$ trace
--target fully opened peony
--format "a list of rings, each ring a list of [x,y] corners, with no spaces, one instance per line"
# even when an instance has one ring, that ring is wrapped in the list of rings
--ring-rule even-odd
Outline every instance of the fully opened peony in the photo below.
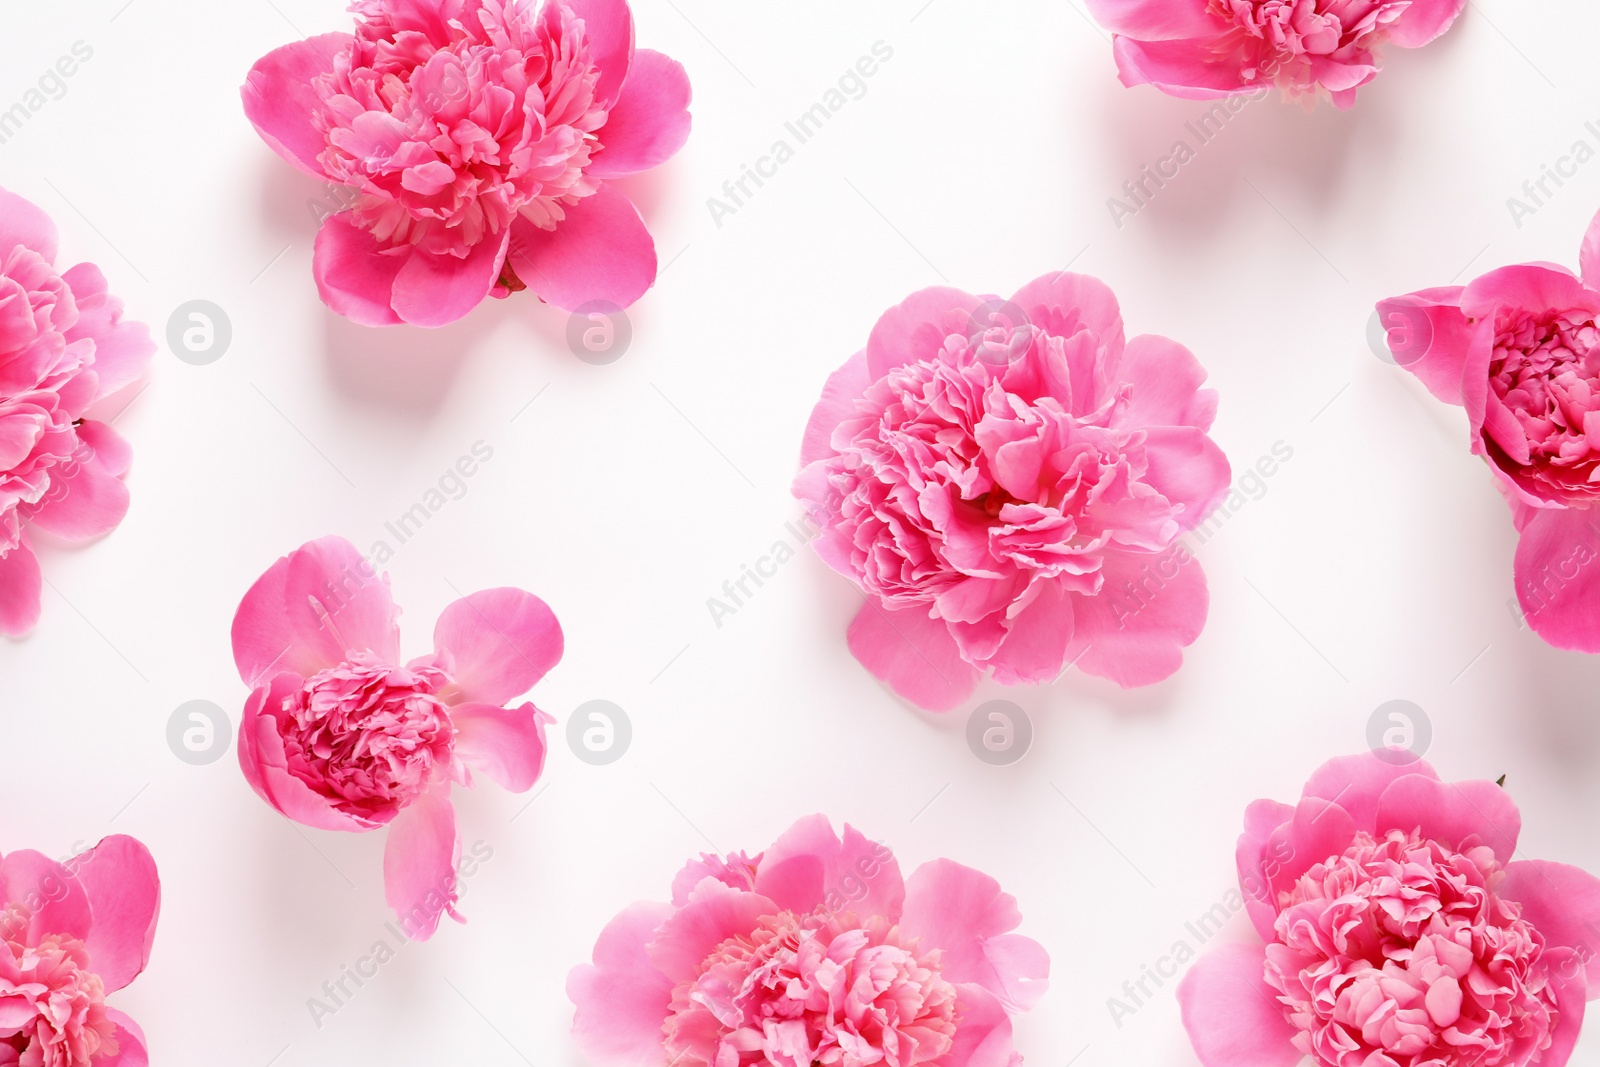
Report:
[[[30,527],[73,541],[89,540],[112,531],[125,516],[130,498],[123,480],[131,459],[128,445],[108,424],[90,417],[97,403],[139,379],[155,349],[146,326],[121,320],[122,302],[108,293],[106,280],[96,266],[83,262],[61,273],[54,267],[58,232],[40,208],[0,188],[0,633],[18,637],[32,629],[40,615],[42,575],[27,535]]]
[[[519,589],[501,588],[474,593],[446,607],[434,630],[435,652],[402,664],[397,619],[387,580],[349,542],[332,536],[306,545],[278,561],[246,594],[233,623],[235,661],[251,693],[241,724],[238,751],[243,772],[258,794],[281,813],[310,827],[360,832],[389,826],[384,863],[386,898],[414,939],[429,938],[446,912],[454,918],[460,849],[451,794],[454,784],[471,785],[474,770],[516,793],[529,790],[542,771],[546,750],[544,727],[552,718],[529,703],[505,707],[539,681],[561,659],[564,635],[545,602]]]
[[[1203,572],[1177,538],[1200,523],[1229,488],[1230,465],[1208,436],[1217,396],[1200,387],[1206,374],[1188,349],[1151,334],[1125,342],[1118,303],[1106,285],[1086,276],[1062,273],[1037,279],[1006,302],[940,287],[921,291],[880,318],[865,347],[830,377],[807,426],[795,494],[826,519],[814,545],[826,563],[857,583],[866,598],[848,633],[855,657],[897,692],[926,709],[949,710],[965,698],[985,671],[1008,686],[1052,680],[1070,663],[1128,686],[1150,684],[1171,674],[1201,630],[1209,605]]]
[[[1516,593],[1529,626],[1550,644],[1566,649],[1600,653],[1600,219],[1597,215],[1582,246],[1581,277],[1557,265],[1541,263],[1501,268],[1463,286],[1426,290],[1380,302],[1378,310],[1397,362],[1416,375],[1437,398],[1466,409],[1472,451],[1485,459],[1510,506],[1521,537],[1514,559]]]
[[[1357,90],[1378,74],[1381,45],[1390,44],[1404,48],[1420,48],[1446,32],[1465,7],[1467,0],[1087,0],[1090,11],[1112,34],[1120,78],[1125,85],[1151,84],[1174,96],[1195,99],[1214,98],[1279,86],[1292,95],[1327,94],[1340,109],[1353,106]]]
[[[595,1067],[871,1067],[1015,1067],[1022,1059],[1012,1048],[1011,1015],[1032,1007],[1047,987],[1049,957],[1035,941],[1012,932],[1021,919],[1014,900],[986,875],[948,860],[932,861],[904,880],[893,854],[846,825],[842,839],[821,814],[800,820],[762,855],[703,856],[687,865],[674,881],[672,904],[638,903],[622,912],[601,933],[590,964],[573,969],[567,989],[576,1006],[574,1037]]]
[[[1563,1067],[1580,1031],[1586,1000],[1600,993],[1600,880],[1569,865],[1514,859],[1521,817],[1505,790],[1489,780],[1443,783],[1424,761],[1401,766],[1372,753],[1331,760],[1313,775],[1296,806],[1261,799],[1248,807],[1237,853],[1242,899],[1260,941],[1214,949],[1193,966],[1178,990],[1185,1025],[1204,1067],[1294,1067],[1306,1058],[1318,1067]]]
[[[653,284],[657,264],[654,243],[632,202],[607,181],[653,168],[671,157],[688,138],[690,88],[682,66],[662,54],[634,47],[632,16],[626,0],[547,0],[539,11],[531,0],[355,0],[356,32],[326,34],[279,48],[253,66],[242,92],[246,114],[269,145],[304,172],[350,189],[351,207],[326,220],[315,245],[314,270],[320,294],[330,308],[362,324],[439,326],[463,317],[489,295],[503,297],[525,288],[566,311],[594,300],[627,307]]]
[[[64,864],[27,849],[0,857],[0,1067],[146,1067],[148,1060],[143,1032],[129,1017],[106,1003],[106,998],[138,977],[148,962],[160,905],[160,882],[154,862],[143,844],[127,836],[112,836]]]

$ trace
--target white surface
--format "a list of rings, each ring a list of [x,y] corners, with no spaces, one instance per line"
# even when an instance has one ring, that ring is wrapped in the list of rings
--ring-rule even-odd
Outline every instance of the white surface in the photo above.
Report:
[[[1571,262],[1600,196],[1600,162],[1591,162],[1519,230],[1504,202],[1600,120],[1599,9],[1576,0],[1476,2],[1449,36],[1424,52],[1397,52],[1351,114],[1255,102],[1120,231],[1105,200],[1171,147],[1203,106],[1117,85],[1108,43],[1069,0],[760,4],[715,0],[636,0],[638,41],[684,61],[695,87],[694,135],[658,177],[634,183],[668,269],[633,312],[634,346],[619,363],[591,367],[566,350],[565,316],[528,298],[487,305],[452,329],[367,331],[336,318],[317,301],[309,267],[319,188],[272,154],[243,119],[236,90],[253,60],[293,36],[347,27],[341,0],[87,0],[69,5],[0,1],[0,109],[80,39],[94,57],[0,152],[0,182],[53,213],[67,262],[90,258],[157,334],[185,300],[215,300],[233,320],[233,348],[209,367],[158,354],[150,386],[117,423],[135,448],[132,510],[120,531],[84,551],[45,550],[45,617],[30,640],[0,644],[0,846],[63,853],[112,831],[139,835],[159,859],[166,900],[151,968],[115,1001],[143,1024],[160,1065],[576,1065],[563,982],[609,916],[635,898],[662,898],[684,858],[702,849],[761,849],[797,816],[820,809],[890,843],[906,868],[945,854],[999,877],[1055,960],[1050,994],[1018,1027],[1018,1046],[1033,1065],[1194,1064],[1170,990],[1116,1028],[1105,1004],[1233,885],[1233,844],[1249,799],[1292,796],[1324,757],[1362,748],[1368,714],[1391,697],[1416,700],[1433,718],[1432,762],[1450,778],[1508,776],[1525,818],[1524,853],[1598,868],[1599,661],[1546,649],[1509,611],[1514,531],[1486,470],[1467,453],[1462,419],[1368,349],[1365,333],[1374,300],[1523,259]],[[1163,332],[1195,350],[1223,396],[1215,434],[1240,473],[1281,440],[1293,457],[1201,552],[1213,595],[1210,623],[1175,679],[1128,694],[1074,672],[1049,689],[1004,692],[1034,715],[1035,749],[1010,769],[983,765],[965,747],[962,712],[934,722],[898,703],[852,660],[842,637],[857,598],[809,552],[789,564],[719,630],[704,601],[784,534],[802,425],[826,375],[862,343],[878,312],[929,283],[1002,293],[1070,262],[1114,286],[1132,332]],[[384,935],[381,839],[297,829],[254,797],[231,758],[195,769],[167,750],[164,726],[180,702],[209,698],[236,714],[247,693],[233,669],[227,629],[242,591],[280,553],[329,532],[367,546],[480,439],[494,457],[389,563],[409,653],[426,650],[434,617],[461,590],[519,584],[549,600],[567,631],[567,656],[531,697],[561,718],[591,698],[613,699],[633,716],[634,747],[614,766],[589,767],[557,740],[537,803],[485,785],[459,797],[463,838],[494,848],[462,902],[472,922],[402,951],[319,1031],[305,1002]],[[748,204],[717,227],[705,203],[881,39],[894,57]],[[1589,1033],[1572,1063],[1600,1065],[1600,1036]]]

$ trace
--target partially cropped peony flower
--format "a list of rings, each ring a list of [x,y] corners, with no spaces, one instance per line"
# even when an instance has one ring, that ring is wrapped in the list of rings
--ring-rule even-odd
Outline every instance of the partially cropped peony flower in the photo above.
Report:
[[[1292,95],[1327,94],[1340,109],[1353,106],[1357,90],[1378,74],[1382,45],[1420,48],[1447,31],[1466,6],[1466,0],[1087,0],[1092,15],[1113,34],[1114,50],[1121,80],[1126,85],[1151,84],[1174,96],[1204,100],[1279,86]]]
[[[880,318],[865,347],[830,377],[808,424],[795,491],[824,528],[812,544],[829,565],[858,584],[866,599],[849,630],[849,645],[862,664],[904,697],[927,709],[947,710],[962,702],[985,671],[1007,686],[1050,681],[1071,664],[1131,687],[1170,676],[1203,626],[1209,602],[1202,569],[1177,539],[1204,519],[1229,488],[1229,462],[1207,435],[1217,405],[1214,392],[1200,388],[1206,373],[1188,350],[1165,338],[1146,334],[1125,342],[1118,303],[1106,285],[1090,277],[1059,272],[1031,282],[1007,302],[940,287],[919,292]]]
[[[1261,940],[1215,948],[1193,966],[1178,989],[1184,1023],[1204,1067],[1294,1067],[1304,1061],[1319,1067],[1564,1067],[1578,1038],[1586,1000],[1600,993],[1600,881],[1577,868],[1545,861],[1513,859],[1522,820],[1504,788],[1490,781],[1441,782],[1425,761],[1405,765],[1368,753],[1331,760],[1313,775],[1295,807],[1261,799],[1248,807],[1237,853],[1241,900]]]
[[[355,0],[356,32],[324,34],[274,50],[253,67],[242,91],[246,115],[270,146],[302,171],[349,189],[350,207],[326,220],[315,244],[314,271],[320,295],[331,309],[362,324],[439,326],[461,318],[491,294],[500,298],[525,288],[566,311],[595,300],[626,307],[653,285],[657,263],[653,241],[632,202],[607,181],[656,167],[677,152],[688,136],[690,87],[681,65],[658,52],[634,49],[632,16],[626,0],[548,0],[538,11],[533,0]]]
[[[112,836],[63,865],[33,850],[14,851],[0,859],[0,1067],[146,1067],[148,1060],[143,1032],[128,1016],[107,1004],[106,997],[128,985],[147,965],[160,906],[160,882],[154,862],[143,844],[127,836]]]
[[[446,607],[434,630],[434,653],[401,663],[396,608],[386,579],[347,541],[331,537],[309,543],[280,560],[249,589],[236,613],[232,634],[236,664],[251,692],[237,743],[241,768],[255,791],[281,813],[309,827],[360,832],[388,826],[384,865],[387,900],[414,939],[430,938],[444,913],[460,921],[455,909],[460,848],[451,793],[454,784],[471,785],[473,771],[516,793],[528,790],[541,774],[546,754],[545,725],[553,719],[530,703],[505,707],[539,681],[561,659],[564,635],[546,603],[519,589],[503,588],[476,592]]]
[[[622,912],[601,932],[591,963],[572,970],[567,989],[576,1006],[574,1037],[595,1067],[872,1067],[1016,1067],[1022,1060],[1012,1047],[1011,1015],[1031,1008],[1046,990],[1050,960],[1041,945],[1013,931],[1021,919],[1014,900],[986,875],[948,860],[930,861],[904,880],[892,852],[846,825],[842,840],[823,815],[801,819],[762,855],[703,856],[687,865],[674,882],[672,904],[638,903]]]
[[[155,349],[145,325],[122,321],[122,302],[108,293],[106,280],[96,266],[84,262],[60,273],[54,266],[58,237],[53,222],[35,205],[0,188],[0,633],[18,637],[32,629],[39,617],[43,576],[27,535],[30,527],[72,541],[85,541],[111,532],[122,520],[130,502],[123,478],[131,462],[128,445],[109,425],[94,418],[96,404],[139,379]]]
[[[1600,653],[1600,219],[1597,215],[1582,246],[1580,276],[1555,264],[1537,263],[1496,269],[1468,285],[1425,290],[1380,302],[1378,312],[1397,362],[1417,376],[1437,398],[1466,409],[1471,450],[1485,459],[1510,506],[1521,537],[1514,563],[1516,592],[1528,625],[1550,644],[1565,649]]]

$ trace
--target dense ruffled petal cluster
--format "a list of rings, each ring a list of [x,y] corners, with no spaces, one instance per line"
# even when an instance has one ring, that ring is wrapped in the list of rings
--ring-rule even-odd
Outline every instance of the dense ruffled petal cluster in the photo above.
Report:
[[[1012,931],[1021,921],[1014,901],[988,876],[945,859],[929,863],[904,880],[892,853],[847,826],[841,838],[821,815],[799,821],[762,855],[701,856],[675,879],[672,904],[635,904],[607,926],[595,948],[593,964],[574,969],[567,988],[577,1008],[573,1036],[596,1067],[760,1067],[874,1067],[1016,1066],[1022,1059],[1011,1046],[1011,1014],[1030,1008],[1046,989],[1049,961],[1041,945]]]
[[[1600,994],[1600,881],[1576,868],[1543,861],[1513,861],[1521,817],[1502,787],[1486,780],[1443,784],[1427,764],[1367,755],[1332,760],[1314,774],[1297,806],[1263,800],[1249,806],[1237,853],[1242,898],[1261,941],[1214,949],[1194,965],[1178,990],[1185,1025],[1205,1067],[1288,1067],[1306,1057],[1321,1067],[1563,1067],[1578,1038],[1586,998]]]
[[[76,542],[98,537],[117,527],[128,509],[128,492],[121,479],[129,465],[128,445],[105,423],[91,417],[96,403],[130,384],[141,375],[155,347],[145,326],[121,321],[122,303],[108,294],[105,278],[92,264],[80,264],[62,273],[55,268],[56,230],[36,206],[0,189],[0,632],[18,637],[35,625],[40,611],[41,572],[26,535],[29,525]]]
[[[917,294],[881,319],[867,347],[831,377],[809,425],[796,492],[825,526],[815,544],[822,557],[870,596],[851,630],[851,648],[874,673],[923,707],[944,710],[963,700],[983,670],[1007,685],[1051,680],[1079,654],[1082,668],[1128,685],[1154,682],[1174,671],[1205,620],[1204,578],[1177,538],[1200,523],[1228,489],[1229,464],[1208,436],[1216,394],[1199,388],[1205,373],[1187,350],[1161,337],[1139,337],[1126,344],[1114,296],[1095,279],[1062,273],[1031,283],[1007,303],[940,288]]]
[[[143,1034],[130,1018],[106,1004],[106,997],[129,984],[147,965],[160,905],[160,882],[153,860],[142,844],[126,836],[113,836],[64,865],[28,849],[0,857],[0,1067],[143,1067],[148,1061]]]
[[[1090,11],[1112,33],[1120,76],[1125,85],[1152,84],[1175,96],[1204,99],[1278,86],[1291,95],[1325,93],[1342,109],[1353,105],[1356,91],[1379,73],[1378,48],[1388,42],[1404,48],[1422,47],[1447,30],[1465,7],[1465,0],[1089,0]]]
[[[282,814],[313,827],[360,832],[389,825],[384,865],[387,900],[415,939],[430,937],[444,914],[455,916],[460,846],[451,796],[453,784],[471,784],[474,771],[515,792],[527,791],[541,775],[546,754],[545,727],[553,719],[530,703],[504,706],[536,684],[559,660],[564,649],[561,628],[545,602],[521,590],[505,588],[476,592],[448,606],[436,625],[433,654],[401,664],[397,616],[387,579],[347,541],[330,537],[307,544],[279,560],[247,591],[233,622],[233,647],[241,677],[252,690],[241,724],[238,751],[241,767],[255,791]]]
[[[1516,591],[1528,624],[1548,642],[1561,648],[1600,653],[1600,484],[1600,219],[1598,215],[1583,243],[1580,275],[1545,262],[1497,269],[1467,285],[1424,290],[1380,302],[1377,309],[1397,363],[1416,375],[1437,398],[1463,407],[1468,415],[1471,449],[1486,460],[1508,502],[1521,537],[1514,563]]]
[[[246,114],[269,145],[302,170],[347,188],[343,210],[327,220],[316,242],[314,268],[321,297],[334,310],[366,325],[442,325],[462,317],[490,294],[502,297],[525,288],[569,311],[592,302],[627,307],[654,282],[655,247],[633,204],[606,181],[655,167],[673,155],[688,137],[690,88],[681,66],[660,53],[634,49],[631,13],[625,0],[547,0],[542,9],[524,0],[355,0],[355,33],[331,33],[282,47],[256,63],[243,90]]]

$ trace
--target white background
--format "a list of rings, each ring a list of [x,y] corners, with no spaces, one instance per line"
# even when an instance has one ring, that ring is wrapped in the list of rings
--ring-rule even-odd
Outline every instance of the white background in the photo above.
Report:
[[[1390,698],[1415,700],[1432,719],[1431,759],[1446,778],[1507,777],[1526,819],[1522,853],[1600,869],[1598,661],[1545,648],[1509,609],[1514,531],[1486,470],[1467,453],[1463,418],[1368,348],[1374,300],[1523,260],[1572,263],[1600,199],[1599,160],[1518,228],[1505,202],[1600,120],[1599,9],[1578,0],[1482,0],[1425,52],[1397,52],[1352,112],[1254,102],[1137,216],[1115,227],[1105,201],[1172,146],[1204,106],[1118,86],[1108,42],[1071,0],[737,3],[732,0],[637,0],[637,41],[682,60],[694,84],[694,131],[685,150],[657,174],[631,183],[661,250],[661,280],[632,311],[634,345],[616,364],[586,365],[566,347],[566,316],[527,297],[489,304],[447,330],[363,330],[318,302],[309,269],[321,188],[272,154],[243,119],[237,90],[254,59],[297,35],[348,28],[340,0],[95,0],[56,4],[0,2],[0,108],[10,107],[79,39],[94,57],[0,152],[0,182],[50,211],[62,230],[63,264],[89,258],[157,335],[185,300],[214,300],[232,320],[233,346],[209,367],[157,353],[149,384],[116,423],[135,448],[131,512],[116,534],[83,550],[44,548],[45,614],[33,637],[0,645],[0,846],[64,854],[111,831],[139,835],[158,857],[166,897],[151,968],[114,1001],[142,1023],[160,1065],[577,1065],[563,980],[609,916],[635,898],[663,898],[681,862],[700,850],[762,849],[797,816],[820,810],[892,845],[906,869],[944,854],[998,876],[1055,962],[1050,994],[1017,1028],[1017,1047],[1036,1065],[1193,1064],[1170,987],[1118,1028],[1105,1003],[1228,891],[1243,807],[1259,795],[1290,799],[1323,758],[1363,748],[1369,715]],[[984,689],[942,720],[915,713],[852,661],[843,634],[859,598],[808,551],[717,629],[705,601],[785,534],[802,425],[826,375],[861,345],[880,311],[930,283],[1003,294],[1070,263],[1116,289],[1131,333],[1162,332],[1192,347],[1222,394],[1215,435],[1241,474],[1281,440],[1294,456],[1201,552],[1213,596],[1209,624],[1173,680],[1132,693],[1075,672],[1042,690]],[[319,1030],[305,1002],[384,935],[381,838],[299,829],[249,790],[232,758],[192,768],[167,749],[167,717],[185,700],[211,699],[236,718],[246,692],[232,665],[228,626],[242,592],[280,553],[331,532],[368,547],[478,440],[494,457],[389,563],[409,655],[427,651],[434,617],[459,591],[514,583],[545,597],[566,628],[567,655],[531,697],[561,719],[595,697],[616,701],[634,720],[633,748],[606,768],[580,763],[558,733],[536,803],[485,784],[458,797],[463,840],[490,845],[495,857],[465,885],[468,923],[406,948]],[[717,227],[706,203],[881,39],[894,57],[751,201]],[[973,758],[961,730],[971,706],[1003,694],[1032,714],[1038,737],[1021,763],[998,769]],[[1600,1065],[1600,1036],[1588,1035],[1571,1062]]]

